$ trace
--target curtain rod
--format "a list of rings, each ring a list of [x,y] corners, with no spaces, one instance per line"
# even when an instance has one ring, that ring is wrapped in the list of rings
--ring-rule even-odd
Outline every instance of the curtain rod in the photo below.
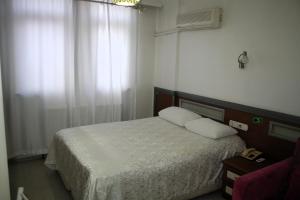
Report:
[[[119,6],[119,5],[112,3],[103,1],[91,0],[78,0],[76,1],[81,1],[90,2],[103,4],[114,5]]]

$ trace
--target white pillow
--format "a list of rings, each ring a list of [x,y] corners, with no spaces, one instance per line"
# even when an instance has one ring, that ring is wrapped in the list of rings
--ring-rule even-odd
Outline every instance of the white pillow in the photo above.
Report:
[[[169,107],[167,108],[162,110],[158,113],[161,118],[173,123],[180,126],[183,126],[187,123],[185,122],[191,121],[196,119],[201,118],[201,116],[195,113],[190,111],[183,108],[177,107]]]
[[[185,125],[185,127],[189,130],[193,132],[209,138],[216,139],[228,136],[234,135],[238,133],[238,131],[231,127],[221,123],[215,121],[208,118],[200,118],[202,119],[198,119],[191,121],[187,122]]]

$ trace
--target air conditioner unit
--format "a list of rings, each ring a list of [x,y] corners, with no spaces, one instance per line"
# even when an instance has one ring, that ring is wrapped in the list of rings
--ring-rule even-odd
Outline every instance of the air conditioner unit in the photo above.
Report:
[[[220,8],[208,8],[206,9],[202,9],[200,10],[178,15],[177,20],[177,29],[180,30],[188,30],[207,29],[214,29],[219,28],[221,27],[222,15],[222,9]]]
[[[153,7],[157,8],[161,8],[162,7],[162,3],[161,0],[141,0],[139,4],[145,6]]]

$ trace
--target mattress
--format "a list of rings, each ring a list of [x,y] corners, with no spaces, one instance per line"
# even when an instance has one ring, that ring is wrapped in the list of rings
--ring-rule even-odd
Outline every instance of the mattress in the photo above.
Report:
[[[108,123],[65,129],[58,132],[52,141],[45,164],[51,169],[58,170],[66,186],[70,190],[75,200],[174,200],[189,199],[215,190],[221,187],[222,160],[235,155],[246,147],[244,143],[238,136],[231,136],[216,140],[209,139],[157,117],[123,122]]]

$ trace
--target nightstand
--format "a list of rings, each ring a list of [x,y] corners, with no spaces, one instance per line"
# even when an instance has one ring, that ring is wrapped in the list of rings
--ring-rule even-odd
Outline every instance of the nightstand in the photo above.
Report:
[[[224,166],[223,183],[222,194],[223,192],[223,197],[227,199],[231,199],[231,198],[233,187],[234,180],[240,176],[267,166],[272,164],[275,162],[268,160],[266,160],[258,164],[255,160],[253,161],[248,160],[239,156],[237,156],[223,161]]]

